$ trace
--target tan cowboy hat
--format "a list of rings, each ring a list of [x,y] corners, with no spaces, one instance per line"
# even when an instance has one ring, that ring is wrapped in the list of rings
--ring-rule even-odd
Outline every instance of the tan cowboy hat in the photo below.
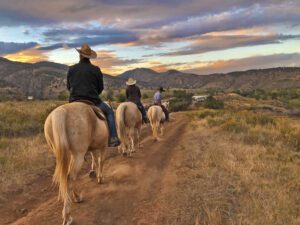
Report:
[[[93,59],[97,57],[97,53],[91,49],[89,45],[87,44],[83,44],[81,47],[81,49],[77,49],[76,47],[76,49],[79,53],[81,55],[86,58],[91,58]]]
[[[136,84],[136,80],[132,79],[134,78],[129,78],[127,82],[125,83],[128,85],[132,85]]]

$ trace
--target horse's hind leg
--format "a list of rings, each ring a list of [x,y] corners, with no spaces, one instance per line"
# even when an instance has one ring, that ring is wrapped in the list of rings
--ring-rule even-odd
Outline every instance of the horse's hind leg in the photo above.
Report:
[[[160,135],[163,136],[164,135],[164,131],[163,124],[160,124]]]
[[[160,141],[162,139],[159,137],[160,129],[160,122],[156,122],[155,125],[155,139],[156,141]]]
[[[105,147],[103,147],[99,152],[98,160],[98,164],[97,179],[97,180],[100,185],[103,181],[103,169],[105,157]]]
[[[159,124],[156,122],[154,125],[154,136],[155,140],[158,140],[158,136]]]
[[[141,131],[141,126],[136,129],[137,141],[137,145],[140,150],[141,146],[142,148],[140,139]]]
[[[135,130],[134,128],[130,128],[129,135],[130,145],[129,152],[129,156],[131,156],[132,152],[135,152],[135,144],[134,142]]]
[[[80,193],[78,190],[76,182],[77,180],[78,174],[82,166],[84,159],[84,154],[78,154],[74,156],[72,164],[71,164],[69,177],[70,181],[70,188],[72,192],[73,196],[73,197],[74,202],[78,202],[76,203],[82,202],[82,197]]]
[[[95,165],[96,165],[94,153],[92,152],[90,152],[91,157],[92,161],[91,165],[91,169],[89,173],[89,177],[91,178],[95,178],[96,176]]]
[[[61,225],[71,225],[71,224],[73,221],[73,219],[71,215],[70,216],[71,207],[71,203],[69,199],[65,199],[64,201],[63,212],[62,210],[63,218],[63,224]]]

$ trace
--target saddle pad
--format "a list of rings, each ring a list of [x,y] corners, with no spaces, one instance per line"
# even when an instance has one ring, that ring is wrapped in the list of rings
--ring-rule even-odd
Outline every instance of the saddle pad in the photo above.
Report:
[[[106,121],[106,118],[101,109],[100,109],[96,106],[95,105],[93,102],[86,100],[77,100],[73,102],[79,102],[84,103],[88,105],[89,105],[96,115],[98,119]]]
[[[95,113],[97,117],[101,120],[104,120],[105,122],[106,118],[104,114],[101,109],[100,109],[96,106],[91,105],[91,107]]]

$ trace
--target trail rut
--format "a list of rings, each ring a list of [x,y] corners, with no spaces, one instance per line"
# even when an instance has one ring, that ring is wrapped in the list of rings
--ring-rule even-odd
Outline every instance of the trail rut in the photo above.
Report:
[[[149,126],[143,129],[142,134],[142,144],[143,148],[138,150],[130,159],[117,154],[117,150],[112,150],[108,149],[107,157],[104,168],[104,184],[100,185],[94,180],[90,179],[87,175],[89,168],[89,163],[85,163],[80,180],[80,186],[83,192],[84,202],[72,205],[72,215],[74,219],[74,225],[116,225],[149,224],[143,219],[150,216],[145,213],[152,213],[146,209],[158,196],[159,190],[167,188],[163,182],[164,177],[171,175],[165,172],[174,153],[174,150],[179,143],[181,136],[184,132],[187,120],[183,114],[178,113],[172,116],[172,121],[165,126],[165,135],[161,141],[155,143],[152,137]],[[48,173],[44,180],[31,185],[27,193],[16,194],[12,200],[11,205],[6,205],[7,208],[1,211],[5,212],[0,220],[0,224],[23,225],[48,225],[61,224],[62,220],[61,217],[62,203],[57,201],[57,189],[51,188],[51,178]],[[19,202],[20,206],[29,210],[26,216],[20,217],[14,212],[8,213],[15,207],[11,206]]]

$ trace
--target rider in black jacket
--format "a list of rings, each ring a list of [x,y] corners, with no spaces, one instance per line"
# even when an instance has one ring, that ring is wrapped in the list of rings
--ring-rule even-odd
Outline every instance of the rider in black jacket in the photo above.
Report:
[[[81,49],[76,49],[80,55],[80,62],[70,67],[69,68],[67,76],[67,87],[70,92],[69,103],[78,100],[87,100],[92,102],[103,111],[107,119],[109,130],[110,137],[109,140],[109,146],[112,147],[119,146],[120,142],[118,138],[115,124],[114,113],[112,109],[108,105],[101,101],[99,96],[103,90],[103,76],[100,68],[90,63],[90,58],[96,58],[97,54],[86,44],[82,45]]]
[[[142,114],[143,122],[146,123],[148,122],[147,115],[146,116],[146,111],[142,103],[141,102],[141,92],[138,86],[136,86],[136,80],[129,78],[127,82],[126,81],[127,86],[126,91],[126,97],[128,101],[135,103]]]

